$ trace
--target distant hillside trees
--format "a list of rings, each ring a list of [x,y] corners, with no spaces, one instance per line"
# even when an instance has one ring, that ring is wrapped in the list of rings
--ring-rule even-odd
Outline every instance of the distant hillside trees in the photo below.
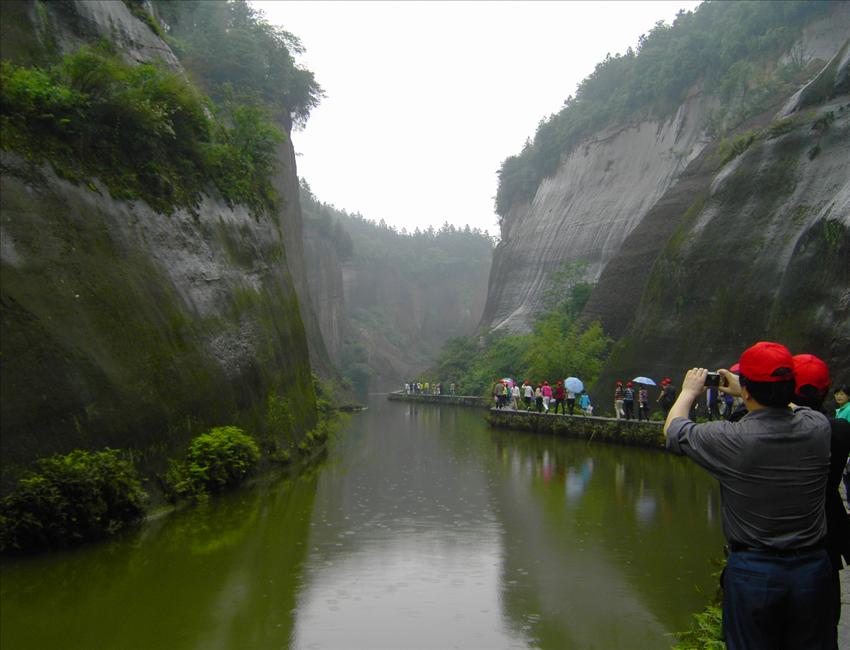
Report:
[[[386,372],[387,355],[400,367],[423,370],[432,364],[441,345],[451,337],[468,334],[477,326],[485,299],[494,243],[487,232],[467,226],[459,228],[447,223],[437,229],[431,226],[411,232],[344,211],[319,201],[305,180],[301,180],[300,196],[305,228],[313,230],[332,240],[341,260],[350,263],[354,271],[346,288],[346,335],[338,361],[341,372],[358,387],[368,386],[372,378]],[[396,382],[413,377],[395,377]]]
[[[562,109],[539,123],[534,138],[528,141],[520,154],[506,158],[499,171],[496,211],[503,218],[514,204],[532,199],[542,179],[554,175],[562,157],[592,133],[612,123],[668,115],[679,106],[691,88],[700,81],[704,90],[719,97],[724,107],[720,113],[711,116],[706,130],[716,131],[767,109],[769,101],[784,88],[790,88],[802,72],[802,56],[792,57],[780,66],[770,63],[791,46],[806,23],[831,11],[837,2],[780,1],[703,2],[695,12],[681,11],[671,26],[659,21],[647,34],[641,36],[636,49],[629,48],[624,54],[608,55],[579,85],[575,95],[567,98]]]

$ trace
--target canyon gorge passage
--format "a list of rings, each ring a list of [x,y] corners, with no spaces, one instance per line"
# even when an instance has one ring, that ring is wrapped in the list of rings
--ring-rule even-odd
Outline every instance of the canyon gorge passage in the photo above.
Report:
[[[635,48],[603,59],[557,112],[542,120],[521,151],[504,153],[495,203],[499,236],[447,224],[404,232],[318,197],[297,170],[298,129],[323,99],[322,81],[297,63],[298,36],[270,23],[245,2],[9,0],[0,15],[2,70],[0,177],[2,496],[13,494],[41,460],[79,450],[117,449],[136,466],[153,511],[169,501],[168,469],[194,439],[214,427],[237,426],[259,442],[260,466],[283,464],[293,483],[242,494],[256,522],[275,499],[292,500],[295,534],[277,573],[312,576],[275,594],[304,616],[282,622],[286,644],[340,647],[331,608],[337,578],[322,573],[334,554],[309,550],[311,521],[325,549],[333,536],[316,517],[352,516],[344,496],[323,511],[315,505],[333,491],[353,498],[366,483],[339,484],[333,466],[304,469],[322,453],[324,417],[338,407],[367,404],[379,415],[351,415],[330,454],[361,477],[390,442],[370,427],[396,427],[411,453],[385,462],[470,463],[480,474],[468,497],[482,516],[470,516],[460,497],[438,512],[418,512],[416,486],[401,503],[384,502],[362,524],[382,522],[397,532],[462,530],[465,515],[494,562],[457,577],[483,605],[467,613],[471,647],[477,614],[497,631],[491,641],[501,647],[588,647],[593,629],[561,628],[551,616],[561,592],[519,560],[525,550],[552,559],[560,541],[518,535],[525,512],[513,500],[530,498],[537,527],[578,525],[567,517],[574,502],[592,510],[583,523],[608,527],[609,505],[601,496],[571,502],[591,462],[632,506],[635,545],[660,532],[659,519],[690,516],[645,476],[631,476],[628,461],[606,460],[533,441],[526,452],[447,407],[408,413],[403,405],[376,405],[374,395],[416,380],[457,384],[462,392],[484,395],[495,377],[543,380],[579,375],[605,415],[614,381],[639,375],[679,377],[687,366],[729,367],[748,344],[767,338],[826,359],[835,381],[850,382],[850,2],[707,2],[649,30]],[[659,590],[635,576],[641,572],[617,554],[617,561],[602,568],[622,608],[657,632],[643,648],[686,625],[684,614],[665,610]],[[189,543],[198,565],[227,547],[239,556],[269,539],[246,536],[225,512],[221,534]],[[34,568],[33,583],[17,582],[2,629],[38,621],[46,610],[24,599],[46,578]],[[692,532],[715,536],[713,492],[694,494]],[[259,627],[238,624],[186,642],[238,648],[230,633],[262,634]],[[162,524],[163,536],[184,539],[172,526],[209,527],[202,511]],[[705,565],[687,569],[693,583],[709,590],[711,552],[699,546]],[[369,539],[339,560],[371,567]],[[4,563],[8,576],[24,576],[41,558]],[[450,570],[460,543],[460,533],[436,553]],[[209,612],[237,596],[222,579]],[[44,561],[65,567],[94,565],[59,553]],[[383,466],[384,484],[391,492],[405,481]],[[83,630],[77,646],[98,645],[96,631]],[[451,432],[442,430],[439,418],[452,418]],[[540,478],[551,469],[561,482]],[[420,565],[411,574],[427,581]]]

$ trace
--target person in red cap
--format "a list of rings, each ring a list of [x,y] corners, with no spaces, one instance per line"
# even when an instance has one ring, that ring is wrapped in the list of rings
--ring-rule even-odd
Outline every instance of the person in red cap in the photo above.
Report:
[[[666,378],[661,381],[661,391],[656,401],[660,404],[663,410],[665,417],[667,416],[676,399],[676,389],[672,384],[670,378]]]
[[[614,394],[614,405],[615,417],[618,419],[625,417],[624,406],[624,391],[622,382],[618,380],[616,382]]]
[[[554,405],[554,414],[558,413],[559,405],[562,414],[566,414],[566,410],[564,402],[566,393],[563,382],[559,380],[553,393]]]
[[[825,498],[830,460],[830,424],[825,415],[809,408],[788,408],[795,391],[794,360],[785,345],[762,341],[744,351],[740,358],[740,377],[726,370],[720,370],[722,391],[742,396],[747,412],[738,422],[715,421],[698,424],[689,419],[690,408],[705,388],[706,368],[688,370],[680,393],[663,426],[669,451],[688,456],[718,480],[721,492],[721,520],[728,551],[727,564],[721,579],[723,590],[723,632],[728,650],[798,648],[831,650],[837,645],[833,601],[830,591],[832,569],[825,545],[826,529]]]
[[[825,501],[825,509],[827,530],[826,545],[833,570],[830,591],[833,601],[836,627],[839,623],[841,608],[841,590],[838,572],[844,568],[845,564],[850,564],[850,520],[839,493],[839,488],[850,450],[850,422],[839,419],[830,419],[831,431],[830,464]],[[823,405],[831,383],[827,363],[812,354],[800,354],[794,356],[795,389],[794,404],[808,407],[823,412]]]

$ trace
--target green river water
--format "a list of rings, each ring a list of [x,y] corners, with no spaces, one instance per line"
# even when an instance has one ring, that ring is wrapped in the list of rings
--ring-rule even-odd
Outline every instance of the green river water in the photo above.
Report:
[[[368,411],[349,417],[333,440],[328,460],[298,480],[267,480],[201,505],[160,517],[128,537],[67,552],[5,561],[0,569],[0,644],[3,650],[52,649],[273,649],[479,648],[614,649],[670,648],[673,632],[688,627],[690,614],[702,608],[715,588],[712,561],[721,554],[718,489],[709,477],[685,460],[658,451],[619,447],[488,429],[479,410],[391,402],[376,395]]]

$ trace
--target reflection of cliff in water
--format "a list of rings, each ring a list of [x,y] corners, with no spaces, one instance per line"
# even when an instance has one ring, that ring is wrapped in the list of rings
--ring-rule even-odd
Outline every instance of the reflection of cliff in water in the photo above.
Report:
[[[525,648],[527,644],[504,626],[499,602],[500,526],[492,508],[486,460],[492,452],[479,411],[373,400],[368,411],[353,417],[333,450],[337,462],[326,465],[318,487],[310,540],[310,555],[305,567],[306,585],[299,595],[297,625],[294,636],[296,647],[472,647]]]
[[[506,472],[505,480],[495,484],[493,493],[504,529],[503,600],[506,617],[543,648],[669,647],[669,643],[659,643],[669,632],[686,628],[689,623],[672,613],[670,584],[684,583],[676,598],[692,599],[693,612],[703,606],[707,595],[689,587],[698,585],[713,594],[714,584],[705,584],[706,565],[721,552],[716,488],[710,479],[674,457],[655,451],[608,446],[501,432],[493,434],[497,460]],[[670,516],[675,510],[677,523],[689,532],[681,536]]]
[[[4,565],[2,579],[2,647],[29,648],[120,648],[124,649],[183,648],[289,647],[294,623],[294,612],[317,478],[313,476],[291,481],[277,481],[238,491],[151,522],[137,534],[106,543]]]
[[[467,430],[479,434],[482,425],[480,411],[407,403],[387,403],[378,396],[371,401],[369,411],[352,417],[345,434],[334,442],[333,460],[326,465],[317,492],[317,505],[311,540],[317,563],[332,561],[338,556],[358,551],[360,545],[391,534],[415,534],[434,529],[455,533],[465,527],[472,528],[480,522],[481,513],[490,509],[489,487],[479,462],[491,452],[489,440],[482,435],[459,436],[455,432]]]

